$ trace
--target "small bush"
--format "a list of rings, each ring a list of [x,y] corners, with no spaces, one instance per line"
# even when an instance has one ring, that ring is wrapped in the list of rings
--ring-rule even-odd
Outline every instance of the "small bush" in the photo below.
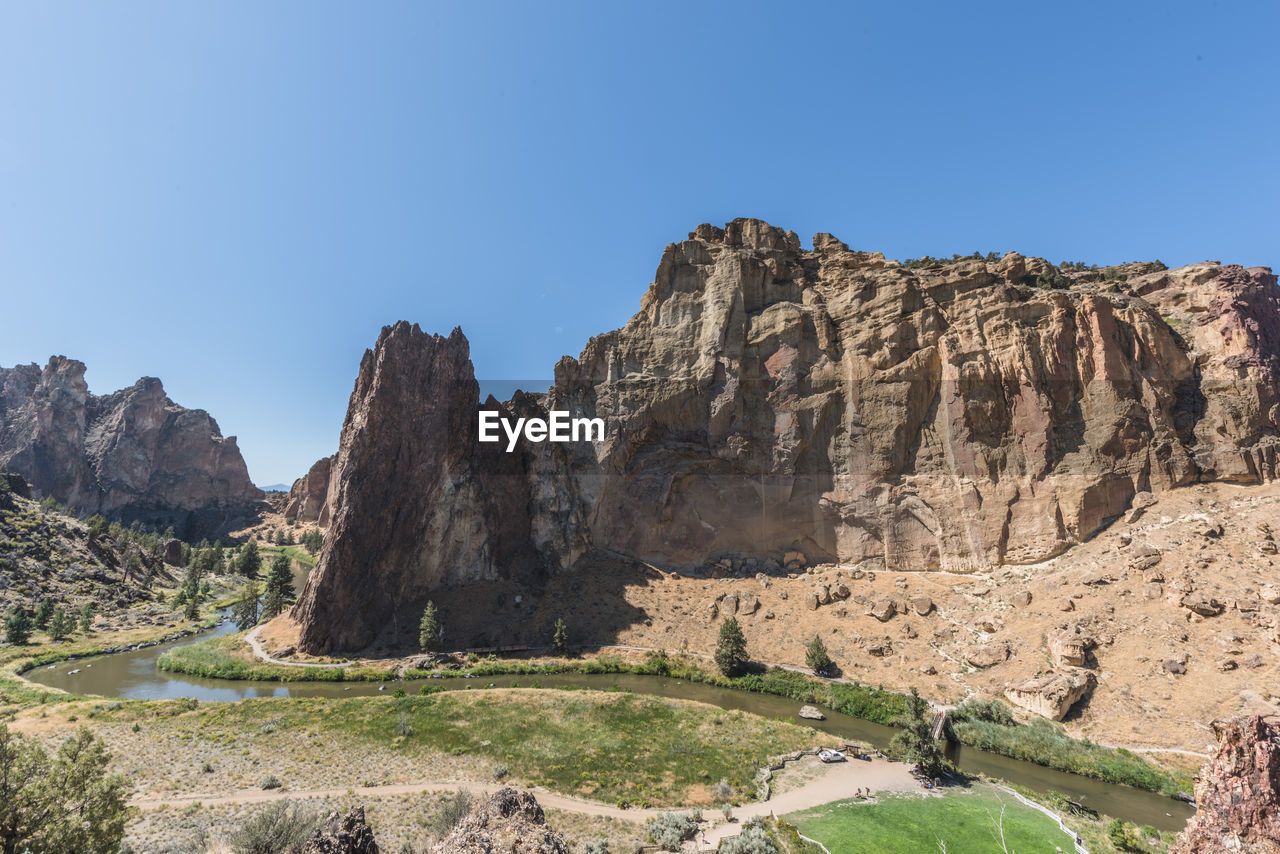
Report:
[[[278,789],[282,787],[283,785],[282,781],[277,777],[273,775],[269,775],[260,780],[260,788],[267,790]]]
[[[1004,704],[994,699],[969,698],[956,706],[949,715],[953,721],[983,721],[1004,726],[1015,726],[1016,722],[1010,709]]]
[[[759,819],[754,819],[745,825],[739,835],[725,839],[719,849],[720,854],[780,854],[779,848],[770,836]]]
[[[508,766],[500,764],[493,767],[492,772],[492,776],[495,781],[499,781],[502,780],[510,774]]]
[[[472,808],[473,796],[465,790],[460,790],[441,796],[439,803],[439,809],[429,822],[429,828],[435,837],[444,837],[465,818]]]
[[[610,854],[608,846],[608,841],[605,839],[586,841],[583,848],[584,854]]]
[[[412,736],[413,730],[411,720],[408,714],[404,712],[400,712],[398,717],[396,729],[398,737],[407,737]]]
[[[660,848],[669,851],[679,851],[684,841],[693,837],[697,829],[698,822],[692,814],[668,812],[664,812],[650,819],[645,826],[651,840]]]
[[[320,824],[314,815],[283,803],[276,803],[254,815],[229,839],[231,850],[237,854],[283,854],[300,846]]]

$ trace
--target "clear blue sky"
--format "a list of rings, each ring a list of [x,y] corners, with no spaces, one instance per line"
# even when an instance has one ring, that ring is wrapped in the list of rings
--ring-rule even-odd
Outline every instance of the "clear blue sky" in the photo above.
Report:
[[[621,325],[637,308],[664,246],[701,223],[754,215],[808,236],[827,230],[855,246],[897,257],[995,250],[1105,263],[1157,257],[1173,265],[1213,258],[1253,265],[1279,263],[1280,77],[1274,60],[1280,5],[1272,2],[880,3],[305,3],[8,3],[0,8],[0,366],[66,355],[86,361],[91,391],[104,394],[147,374],[161,377],[176,402],[208,409],[240,443],[256,482],[289,481],[334,449],[361,354],[383,325],[404,317],[439,333],[463,326],[480,378],[548,377],[558,356],[578,353],[588,336]]]

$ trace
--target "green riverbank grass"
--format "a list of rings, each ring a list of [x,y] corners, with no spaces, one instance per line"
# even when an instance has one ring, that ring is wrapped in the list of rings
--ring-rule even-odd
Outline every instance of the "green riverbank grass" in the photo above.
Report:
[[[832,854],[869,854],[935,852],[944,850],[950,854],[1001,851],[997,826],[1002,820],[1006,850],[1019,852],[1072,851],[1072,841],[1051,818],[992,787],[980,784],[965,788],[951,789],[940,795],[886,795],[874,802],[842,801],[786,816],[787,821],[796,825],[801,833],[824,844]]]
[[[261,759],[260,773],[275,773],[289,789],[307,784],[281,765],[288,761],[335,762],[375,750],[392,751],[427,769],[444,754],[482,758],[493,780],[508,774],[515,781],[608,802],[658,806],[711,805],[711,785],[728,779],[738,801],[755,799],[755,772],[772,756],[815,745],[820,737],[813,729],[689,701],[650,697],[622,692],[494,689],[483,691],[451,691],[424,696],[343,698],[262,698],[230,703],[184,705],[177,701],[133,702],[102,711],[96,720],[107,725],[136,723],[149,741],[181,745],[189,739],[235,752],[248,750]],[[308,743],[307,757],[285,756],[286,744]]]
[[[662,676],[734,689],[786,697],[800,703],[821,706],[851,716],[889,726],[906,711],[904,695],[871,686],[823,681],[794,671],[771,669],[730,679],[703,668],[692,659],[652,652],[641,661],[632,663],[611,655],[543,660],[507,658],[478,658],[458,670],[439,671],[448,676],[483,676],[571,673],[624,673]],[[1191,780],[1187,773],[1173,773],[1129,751],[1113,749],[1070,737],[1060,726],[1043,720],[1027,724],[967,720],[954,722],[952,732],[962,744],[1058,770],[1168,795],[1190,790]],[[382,681],[397,677],[394,669],[355,665],[345,668],[297,667],[264,663],[253,658],[241,635],[230,635],[171,650],[159,660],[161,670],[211,678],[288,681]],[[405,679],[425,678],[433,672],[409,669],[403,675]]]

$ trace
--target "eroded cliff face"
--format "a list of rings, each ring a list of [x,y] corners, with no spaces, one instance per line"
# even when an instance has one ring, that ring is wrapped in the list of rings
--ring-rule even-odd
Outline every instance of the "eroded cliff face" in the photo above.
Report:
[[[1275,854],[1280,851],[1280,721],[1254,716],[1214,722],[1213,729],[1219,740],[1218,752],[1196,778],[1195,789],[1197,812],[1170,850],[1171,854]]]
[[[503,453],[497,445],[475,442],[479,402],[467,341],[458,328],[447,338],[422,332],[417,326],[402,322],[383,330],[374,349],[365,353],[350,402],[330,480],[334,512],[320,557],[293,612],[302,625],[300,645],[311,652],[361,648],[385,632],[413,631],[429,592],[441,586],[527,575],[538,567],[528,530],[528,484],[520,455]]]
[[[327,501],[333,464],[336,459],[336,455],[323,458],[314,463],[305,475],[294,482],[287,497],[283,512],[287,519],[315,522],[322,527],[328,527],[330,512]]]
[[[115,518],[181,523],[189,512],[200,514],[212,530],[245,511],[264,496],[252,483],[234,437],[222,437],[216,422],[207,412],[180,407],[167,398],[160,380],[145,377],[130,387],[102,397],[89,394],[81,362],[54,355],[43,370],[33,364],[0,370],[0,466],[23,475],[41,496],[50,496],[81,513],[100,513]]]
[[[476,466],[474,446],[448,466],[450,490],[408,480],[401,456],[447,460],[463,452],[444,436],[475,436],[475,387],[460,332],[446,340],[388,330],[364,361],[342,443],[386,433],[376,453],[339,455],[329,493],[335,521],[366,532],[341,563],[327,549],[299,607],[311,646],[337,648],[368,634],[348,634],[318,614],[318,597],[351,595],[382,576],[362,554],[371,549],[406,556],[390,585],[423,596],[432,585],[508,571],[492,556],[523,537],[545,571],[566,571],[598,549],[682,570],[739,555],[781,565],[789,551],[802,553],[804,562],[835,561],[872,568],[958,571],[1042,561],[1089,537],[1128,508],[1133,496],[1207,479],[1256,484],[1276,477],[1280,316],[1275,277],[1265,270],[1207,264],[1169,271],[1158,265],[1127,265],[1117,285],[1097,271],[1059,271],[1043,260],[1018,256],[905,266],[820,233],[805,251],[796,235],[754,220],[737,220],[720,229],[706,224],[666,250],[639,312],[621,329],[591,339],[578,359],[562,358],[548,396],[517,395],[506,407],[516,415],[542,415],[553,409],[606,421],[604,441],[529,445]],[[453,426],[451,433],[415,429],[394,411],[367,402],[385,395]],[[425,524],[386,526],[407,496]],[[377,489],[354,505],[343,479],[377,481]],[[508,511],[497,517],[475,511],[494,492],[508,497]],[[473,532],[465,562],[448,545],[460,527]],[[372,624],[381,625],[395,609],[384,597]],[[384,358],[406,363],[393,373],[379,367]]]

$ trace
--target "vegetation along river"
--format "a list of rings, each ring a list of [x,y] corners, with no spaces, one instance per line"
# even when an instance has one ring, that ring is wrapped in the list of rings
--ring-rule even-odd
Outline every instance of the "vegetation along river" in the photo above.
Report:
[[[24,674],[28,680],[74,693],[133,699],[171,699],[193,697],[205,703],[257,697],[343,697],[384,694],[394,687],[373,682],[286,683],[212,679],[162,672],[157,667],[158,658],[170,649],[237,630],[231,622],[224,622],[210,632],[150,647],[40,667]],[[746,692],[663,677],[625,674],[542,674],[399,681],[411,694],[421,682],[462,689],[480,689],[490,684],[507,687],[622,689],[638,693],[704,702],[729,710],[740,710],[769,718],[792,720],[841,738],[858,740],[879,746],[886,745],[894,730],[884,726],[824,709],[825,721],[807,721],[795,717],[799,704],[784,697]],[[1166,830],[1179,830],[1194,811],[1189,805],[1157,794],[1067,773],[953,743],[949,755],[963,772],[980,773],[1041,792],[1052,790],[1108,815]]]

